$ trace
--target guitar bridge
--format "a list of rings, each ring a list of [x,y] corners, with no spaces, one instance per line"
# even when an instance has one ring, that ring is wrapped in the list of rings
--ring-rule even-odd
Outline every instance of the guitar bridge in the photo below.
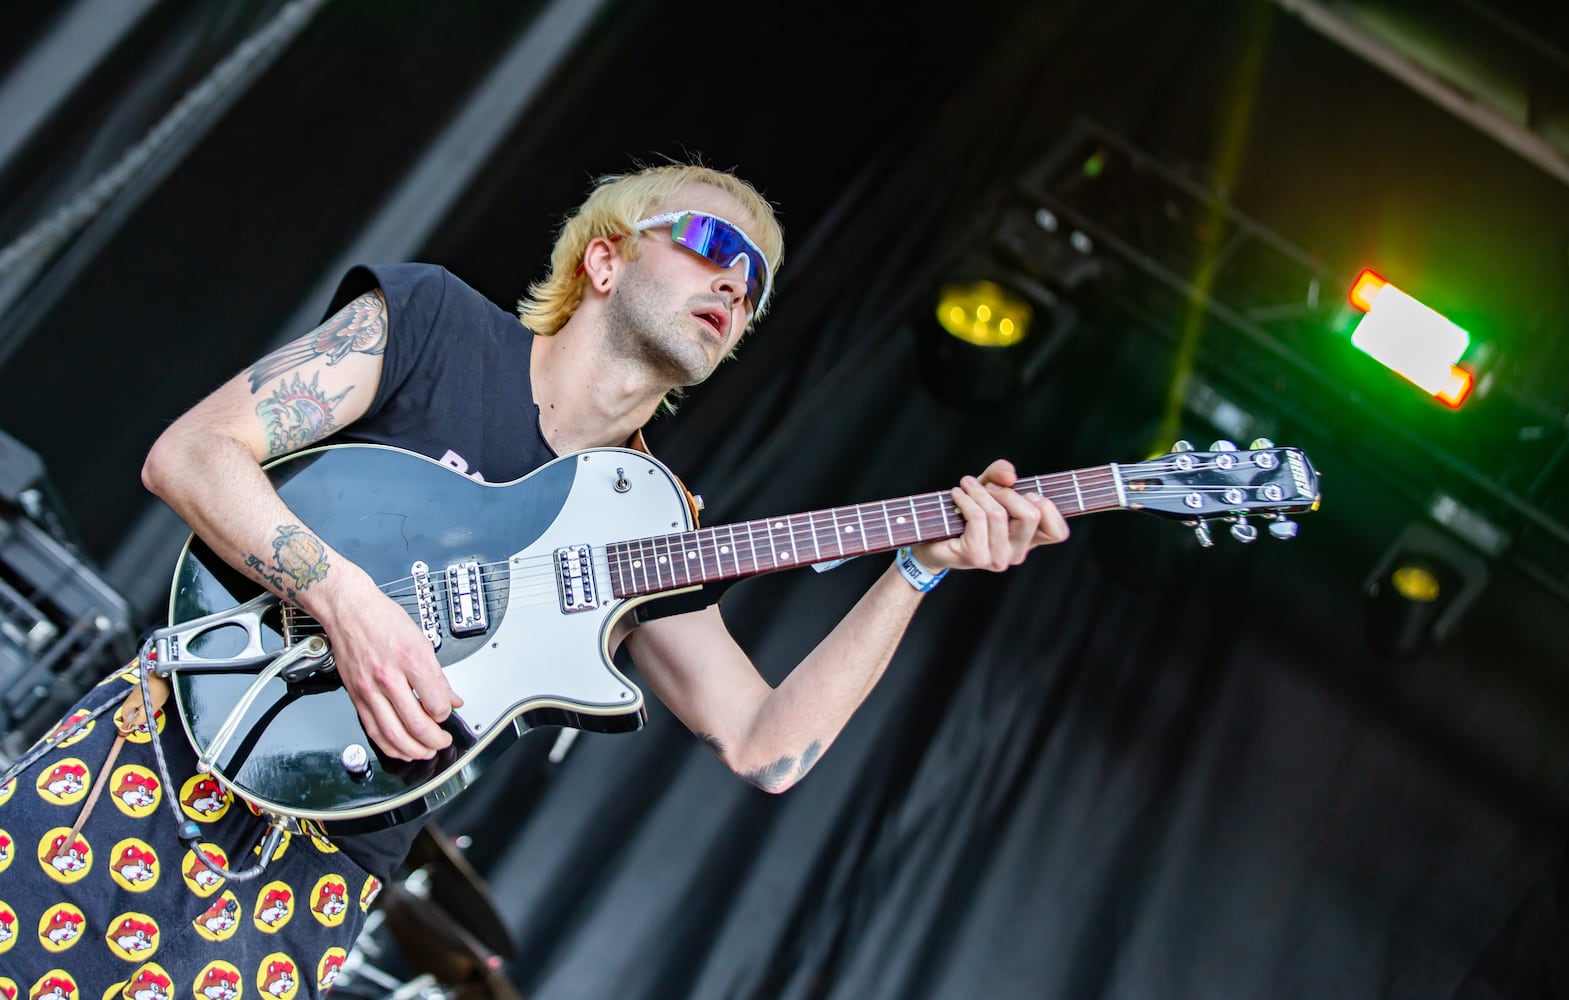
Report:
[[[597,609],[599,605],[591,558],[591,546],[584,544],[559,547],[555,552],[555,564],[558,580],[558,590],[562,613],[572,613]]]
[[[488,625],[483,578],[477,560],[449,565],[446,570],[449,624],[452,634],[456,636],[469,636],[487,631]]]

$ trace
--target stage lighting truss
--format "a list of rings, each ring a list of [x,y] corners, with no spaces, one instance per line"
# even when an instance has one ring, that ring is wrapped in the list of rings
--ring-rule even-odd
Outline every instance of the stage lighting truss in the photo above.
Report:
[[[1195,381],[1205,383],[1253,418],[1330,438],[1344,460],[1362,467],[1417,510],[1437,491],[1483,513],[1513,540],[1507,557],[1538,583],[1569,602],[1569,423],[1569,389],[1545,366],[1520,363],[1503,379],[1481,371],[1463,410],[1442,405],[1350,344],[1352,329],[1363,315],[1347,300],[1362,262],[1342,270],[1332,268],[1230,204],[1224,194],[1197,183],[1098,123],[1080,118],[1017,182],[1017,202],[1003,213],[994,243],[1015,268],[1054,288],[1066,289],[1093,267],[1101,295],[1139,330],[1180,343],[1192,335]],[[1464,364],[1479,369],[1502,362],[1473,344]],[[1075,253],[1075,243],[1094,247],[1094,254]]]

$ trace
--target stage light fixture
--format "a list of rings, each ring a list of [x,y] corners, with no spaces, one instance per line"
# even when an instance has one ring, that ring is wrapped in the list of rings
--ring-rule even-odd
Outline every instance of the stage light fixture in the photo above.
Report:
[[[1408,659],[1434,647],[1449,637],[1490,580],[1486,561],[1473,550],[1423,521],[1408,526],[1381,558],[1366,582],[1365,626],[1367,639],[1374,652],[1395,659]]]
[[[940,285],[927,301],[925,315],[917,317],[919,361],[924,379],[934,394],[962,405],[992,405],[1002,403],[1032,384],[1076,324],[1077,312],[1040,283],[998,267],[994,269],[970,269]]]
[[[1472,373],[1458,364],[1470,346],[1470,335],[1462,328],[1370,270],[1361,271],[1347,296],[1352,306],[1364,313],[1350,336],[1353,345],[1452,408],[1458,408],[1470,393],[1473,382]]]

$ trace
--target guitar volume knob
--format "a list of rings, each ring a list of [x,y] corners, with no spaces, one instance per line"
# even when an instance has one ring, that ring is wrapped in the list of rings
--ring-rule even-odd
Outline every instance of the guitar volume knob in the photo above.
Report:
[[[370,776],[372,769],[372,761],[368,750],[363,744],[353,743],[344,747],[340,755],[340,762],[347,774],[358,780],[365,780]]]

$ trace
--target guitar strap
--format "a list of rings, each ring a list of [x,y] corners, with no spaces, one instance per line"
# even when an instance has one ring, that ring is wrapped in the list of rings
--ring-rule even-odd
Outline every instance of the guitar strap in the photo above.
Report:
[[[675,476],[676,483],[680,487],[692,517],[694,528],[701,526],[699,516],[702,506],[698,499],[685,485],[679,477]],[[641,427],[632,436],[627,443],[627,447],[651,457],[655,457],[646,442]]]

